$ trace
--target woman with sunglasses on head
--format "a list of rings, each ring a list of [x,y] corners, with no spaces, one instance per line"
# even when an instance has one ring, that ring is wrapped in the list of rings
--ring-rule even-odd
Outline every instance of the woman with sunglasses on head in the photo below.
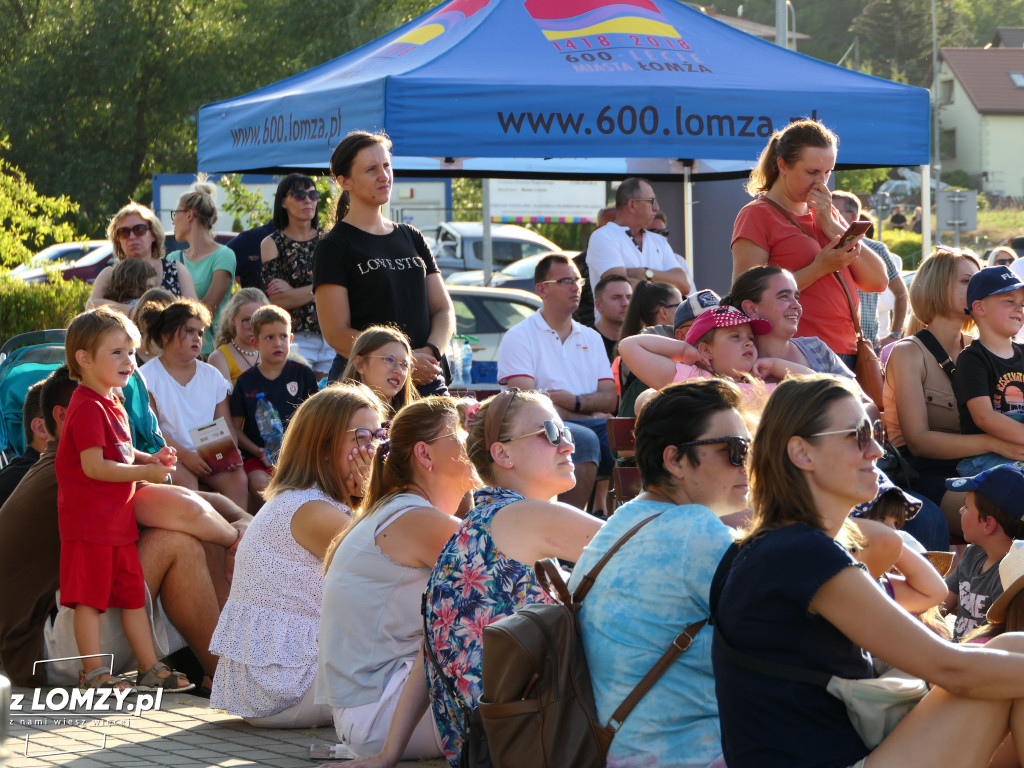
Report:
[[[985,766],[1010,728],[1024,738],[1024,636],[1012,633],[993,640],[982,650],[947,643],[893,602],[840,543],[851,507],[872,500],[878,491],[874,463],[883,453],[875,438],[881,432],[868,418],[855,388],[846,378],[817,374],[782,382],[770,398],[759,423],[751,454],[751,493],[754,511],[753,528],[744,535],[714,608],[715,635],[712,655],[725,761],[730,768],[784,766],[880,768],[942,765]],[[872,657],[936,685],[875,749],[870,751],[852,725],[843,702],[820,685],[794,680],[802,671],[857,680],[876,677]]]
[[[323,336],[337,353],[330,375],[331,381],[340,377],[359,332],[372,325],[393,325],[409,337],[413,351],[412,381],[421,395],[448,394],[440,363],[455,328],[454,308],[434,258],[420,231],[411,226],[390,221],[383,214],[384,206],[389,204],[393,179],[389,139],[384,134],[355,131],[347,135],[334,150],[330,161],[331,174],[343,191],[337,199],[336,224],[315,248],[313,287]]]
[[[1005,266],[1010,267],[1017,259],[1017,254],[1013,249],[1006,246],[997,246],[991,250],[988,257],[987,266]]]
[[[261,242],[262,279],[267,294],[271,302],[289,311],[292,319],[293,345],[321,379],[329,370],[335,354],[322,336],[312,289],[313,253],[324,233],[318,225],[318,205],[320,194],[310,176],[295,173],[287,176],[279,183],[275,196],[272,221],[278,229]]]
[[[211,652],[220,657],[212,686],[211,707],[228,711],[261,728],[296,728],[331,724],[331,708],[313,703],[324,576],[322,563],[332,539],[349,523],[369,473],[374,444],[381,439],[381,409],[375,396],[363,385],[337,383],[303,401],[287,427],[275,475],[264,493],[266,502],[238,545],[230,594],[210,643]]]
[[[594,583],[582,606],[580,624],[600,723],[608,722],[612,714],[687,626],[708,618],[711,578],[734,536],[721,517],[742,511],[747,505],[746,457],[750,442],[737,386],[720,378],[669,385],[649,400],[635,422],[636,456],[643,489],[639,496],[619,507],[585,550],[574,569],[570,592],[621,536],[646,518],[657,515],[613,556]],[[608,766],[667,765],[704,768],[721,753],[710,656],[711,630],[698,631],[689,650],[677,659],[624,721],[609,748]]]
[[[458,400],[434,396],[413,403],[400,410],[389,427],[389,440],[376,452],[366,496],[351,525],[333,541],[328,554],[321,626],[317,701],[331,706],[338,736],[351,758],[380,751],[407,679],[419,699],[426,701],[426,680],[422,650],[423,628],[419,605],[431,570],[444,546],[460,527],[455,514],[465,494],[480,485],[465,452]],[[424,706],[402,759],[439,758],[442,748],[431,718]]]
[[[387,326],[371,326],[362,332],[353,345],[350,358],[342,374],[342,379],[358,381],[367,385],[380,399],[388,413],[392,414],[419,397],[417,390],[413,387],[410,373],[413,357],[408,338],[398,329]]]
[[[381,753],[348,765],[358,768],[396,766],[428,705],[432,710],[442,750],[452,768],[457,768],[467,725],[467,714],[476,704],[482,691],[482,628],[530,603],[553,601],[534,578],[534,562],[549,557],[576,562],[602,522],[573,507],[551,500],[575,484],[571,437],[548,398],[536,392],[511,388],[467,410],[467,455],[486,487],[473,494],[476,504],[444,547],[430,575],[425,598],[428,633],[424,647],[427,682],[412,676],[399,701]],[[447,671],[442,677],[437,666]]]
[[[135,203],[129,203],[117,212],[109,222],[106,233],[112,244],[115,260],[132,259],[142,259],[151,265],[156,273],[161,288],[169,291],[177,297],[197,299],[195,287],[187,269],[181,268],[178,262],[172,261],[164,254],[165,236],[158,217],[148,207]],[[104,298],[110,288],[114,266],[107,266],[100,272],[94,283],[92,292],[86,304],[87,309],[106,305],[130,315],[133,306]]]

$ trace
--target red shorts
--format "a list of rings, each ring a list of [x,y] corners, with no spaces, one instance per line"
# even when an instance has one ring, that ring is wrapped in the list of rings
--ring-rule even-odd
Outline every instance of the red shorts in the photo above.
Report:
[[[107,608],[137,609],[145,606],[145,581],[135,543],[116,546],[77,541],[61,542],[60,571],[60,599],[62,605],[73,608],[80,604],[105,612]]]
[[[247,475],[259,471],[263,472],[273,477],[274,473],[273,469],[267,469],[262,460],[258,458],[252,457],[251,458],[245,459],[243,463],[243,468]]]

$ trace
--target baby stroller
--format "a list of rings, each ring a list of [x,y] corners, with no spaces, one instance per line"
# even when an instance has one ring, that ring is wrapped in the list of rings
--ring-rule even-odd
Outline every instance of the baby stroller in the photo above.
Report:
[[[44,379],[65,361],[64,343],[65,329],[54,329],[24,333],[9,339],[0,349],[0,468],[6,465],[25,450],[24,432],[22,424],[22,411],[27,390],[34,384]]]

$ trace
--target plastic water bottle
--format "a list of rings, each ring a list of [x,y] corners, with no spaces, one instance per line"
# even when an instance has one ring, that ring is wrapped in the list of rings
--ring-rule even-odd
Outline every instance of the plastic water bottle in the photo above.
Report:
[[[276,464],[281,447],[284,431],[280,417],[274,405],[265,396],[262,392],[257,395],[255,414],[258,430],[263,440],[267,456],[271,463]]]
[[[461,375],[464,385],[468,386],[473,383],[472,370],[473,362],[471,344],[469,338],[464,338],[464,342],[462,347],[461,362]]]
[[[452,349],[451,362],[452,386],[459,388],[464,387],[468,382],[464,380],[463,376],[462,359],[468,346],[460,335],[454,335],[451,341],[451,351]]]

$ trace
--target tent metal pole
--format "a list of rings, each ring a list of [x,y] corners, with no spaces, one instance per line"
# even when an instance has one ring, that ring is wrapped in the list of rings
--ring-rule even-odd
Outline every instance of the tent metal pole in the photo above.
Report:
[[[694,283],[691,287],[692,291],[697,291],[697,281],[694,271],[693,236],[693,193],[692,170],[691,165],[684,165],[683,170],[683,193],[684,233],[684,256],[689,266],[689,271],[694,277]]]
[[[486,178],[482,180],[482,239],[484,282],[485,287],[491,285],[493,266],[493,255],[491,229],[490,190],[490,179]]]
[[[787,13],[786,0],[776,0],[775,5],[775,26],[776,30],[775,41],[777,45],[783,48],[787,48]]]
[[[921,221],[922,247],[921,258],[918,263],[931,252],[932,244],[931,189],[930,173],[931,169],[929,165],[920,165],[921,175],[921,199],[922,217]]]

